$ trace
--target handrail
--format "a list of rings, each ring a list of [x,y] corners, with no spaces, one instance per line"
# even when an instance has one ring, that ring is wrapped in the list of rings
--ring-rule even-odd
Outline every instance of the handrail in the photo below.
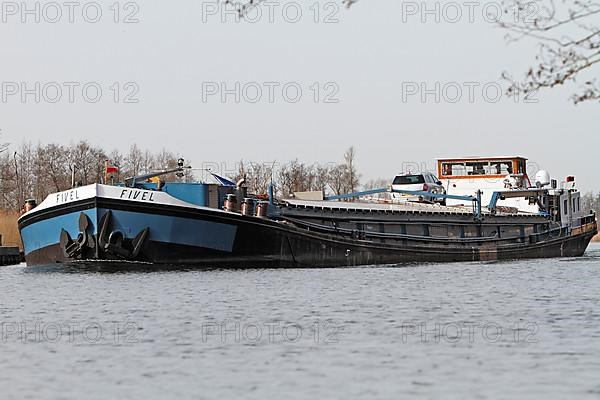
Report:
[[[459,200],[471,201],[475,201],[478,199],[473,196],[467,196],[453,195],[429,192],[421,191],[416,191],[404,190],[389,188],[382,188],[378,189],[374,189],[370,190],[332,196],[328,196],[323,199],[328,200],[342,200],[365,196],[374,194],[385,193],[387,192],[390,193],[411,194],[417,196],[423,196],[437,198],[445,198]]]
[[[481,190],[477,191],[476,196],[472,196],[450,195],[446,193],[437,193],[422,191],[415,191],[396,189],[391,187],[387,188],[383,188],[345,194],[325,197],[324,200],[342,200],[365,196],[380,193],[393,193],[408,194],[416,196],[448,199],[469,201],[473,202],[474,208],[474,214],[477,219],[481,219],[482,215],[481,206]]]
[[[427,240],[431,241],[456,242],[473,242],[496,241],[523,240],[530,236],[534,236],[538,237],[542,235],[552,236],[554,232],[558,231],[559,235],[554,237],[559,237],[562,229],[561,227],[542,232],[534,233],[527,235],[523,235],[507,237],[500,237],[496,234],[492,236],[479,237],[457,238],[413,235],[403,234],[362,231],[359,231],[367,237],[401,238]],[[315,229],[327,232],[340,233],[346,233],[351,234],[356,231],[355,229],[331,227],[283,216],[283,219],[289,222],[302,226],[315,228]]]

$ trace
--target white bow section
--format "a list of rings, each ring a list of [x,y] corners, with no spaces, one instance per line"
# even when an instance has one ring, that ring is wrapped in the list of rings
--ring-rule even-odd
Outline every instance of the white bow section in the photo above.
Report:
[[[96,197],[134,202],[135,203],[146,203],[168,205],[199,209],[208,209],[214,212],[226,212],[221,210],[217,209],[200,206],[180,200],[164,192],[127,187],[124,187],[96,184],[79,187],[64,191],[51,194],[40,204],[32,210],[25,214],[35,213],[43,210],[79,201]]]

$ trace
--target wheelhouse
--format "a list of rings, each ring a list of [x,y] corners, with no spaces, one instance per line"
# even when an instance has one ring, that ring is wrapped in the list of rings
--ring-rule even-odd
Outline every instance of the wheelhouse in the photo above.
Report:
[[[462,158],[442,159],[438,160],[438,174],[441,179],[466,179],[489,178],[504,178],[508,175],[517,174],[522,174],[525,176],[527,173],[526,169],[527,159],[522,157],[501,157],[487,158],[473,157],[471,158]]]
[[[479,190],[484,204],[488,204],[494,192],[509,189],[526,189],[531,186],[527,171],[527,159],[519,156],[508,156],[506,157],[471,157],[439,159],[437,164],[439,177],[447,193],[453,195],[472,195]],[[523,210],[537,212],[537,206],[523,199],[511,199],[508,203],[513,207]],[[462,204],[460,200],[449,200],[448,204]]]

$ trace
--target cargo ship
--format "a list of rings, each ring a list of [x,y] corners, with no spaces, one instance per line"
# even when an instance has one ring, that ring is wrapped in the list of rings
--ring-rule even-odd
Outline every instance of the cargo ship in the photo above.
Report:
[[[482,261],[507,259],[581,256],[598,229],[594,211],[584,210],[572,176],[559,181],[550,178],[546,171],[538,171],[530,181],[525,158],[520,157],[468,157],[438,160],[437,174],[398,174],[388,187],[328,197],[324,192],[297,193],[289,198],[277,198],[272,185],[267,197],[248,195],[242,180],[236,183],[216,175],[216,183],[165,182],[155,178],[186,169],[181,159],[177,168],[134,177],[116,185],[101,183],[78,187],[52,194],[39,204],[33,204],[18,222],[27,265],[69,264],[87,262],[126,263],[227,268],[298,267],[330,267],[430,262]],[[412,184],[410,188],[403,188],[404,180]]]

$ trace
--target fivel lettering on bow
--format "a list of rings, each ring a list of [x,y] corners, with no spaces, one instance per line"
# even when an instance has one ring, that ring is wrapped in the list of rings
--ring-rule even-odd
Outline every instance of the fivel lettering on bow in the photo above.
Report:
[[[123,189],[120,196],[121,199],[139,200],[144,201],[154,201],[154,193],[150,191],[135,190],[129,189]]]
[[[72,190],[68,191],[62,192],[56,194],[56,200],[57,204],[65,203],[77,200],[79,200],[78,191],[76,190]]]

